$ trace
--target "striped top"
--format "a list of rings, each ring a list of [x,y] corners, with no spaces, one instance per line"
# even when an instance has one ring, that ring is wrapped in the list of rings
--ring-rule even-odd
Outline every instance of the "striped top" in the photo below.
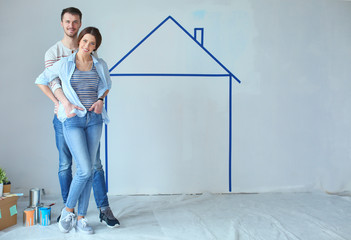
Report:
[[[98,100],[98,86],[100,79],[95,67],[95,65],[93,65],[92,69],[89,71],[81,71],[77,68],[75,68],[75,70],[72,76],[71,81],[71,85],[74,90],[77,94],[80,100],[84,107],[88,110],[92,105],[94,103]]]
[[[45,68],[51,67],[54,63],[62,59],[63,58],[67,57],[74,53],[77,49],[70,49],[65,46],[62,42],[61,40],[47,50],[45,54]],[[61,88],[61,80],[58,78],[55,79],[48,84],[52,91],[54,93],[56,89]],[[92,55],[96,58],[99,58],[95,50]]]

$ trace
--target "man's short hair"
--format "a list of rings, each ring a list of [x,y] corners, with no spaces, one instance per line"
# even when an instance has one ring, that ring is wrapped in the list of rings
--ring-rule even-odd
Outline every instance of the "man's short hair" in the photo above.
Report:
[[[68,7],[70,8],[66,8],[62,10],[61,17],[61,22],[63,19],[63,17],[65,13],[69,13],[73,15],[78,15],[80,19],[81,22],[82,18],[82,14],[81,11],[77,8],[73,7]]]

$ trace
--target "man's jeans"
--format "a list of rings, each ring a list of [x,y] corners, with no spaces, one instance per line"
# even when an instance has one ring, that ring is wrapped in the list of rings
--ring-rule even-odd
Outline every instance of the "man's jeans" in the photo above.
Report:
[[[67,199],[70,187],[72,180],[72,156],[64,138],[62,122],[58,120],[55,114],[53,121],[55,132],[56,144],[59,154],[59,168],[58,172],[59,180],[61,188],[61,193],[63,200],[64,204],[66,204]],[[93,187],[96,204],[98,208],[109,206],[109,204],[106,189],[104,174],[100,158],[100,143],[99,145],[97,153],[93,167]]]

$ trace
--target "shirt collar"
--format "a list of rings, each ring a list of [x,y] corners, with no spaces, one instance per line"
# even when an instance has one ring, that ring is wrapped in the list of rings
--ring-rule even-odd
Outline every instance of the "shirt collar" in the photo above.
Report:
[[[76,50],[75,52],[68,57],[68,61],[73,62],[75,63],[76,55],[78,51]],[[98,59],[92,55],[91,54],[93,61],[94,64],[98,63]]]

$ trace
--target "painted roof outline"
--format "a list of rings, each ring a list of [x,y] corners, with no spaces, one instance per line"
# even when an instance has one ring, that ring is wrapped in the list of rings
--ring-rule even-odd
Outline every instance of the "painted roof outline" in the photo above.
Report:
[[[203,28],[195,28],[194,31],[194,36],[193,36],[181,25],[171,16],[169,16],[165,19],[157,26],[137,44],[125,55],[110,69],[110,73],[121,63],[130,55],[141,45],[154,33],[168,21],[170,20],[172,21],[192,40],[209,56],[228,74],[210,74],[212,75],[206,74],[161,74],[157,73],[153,74],[109,74],[112,76],[195,76],[200,76],[198,77],[205,76],[216,77],[226,76],[233,77],[238,83],[242,82],[230,71],[212,54],[203,46],[203,42],[199,43],[196,39],[196,30],[202,29],[203,30]],[[203,31],[202,32],[201,34],[203,34]]]

